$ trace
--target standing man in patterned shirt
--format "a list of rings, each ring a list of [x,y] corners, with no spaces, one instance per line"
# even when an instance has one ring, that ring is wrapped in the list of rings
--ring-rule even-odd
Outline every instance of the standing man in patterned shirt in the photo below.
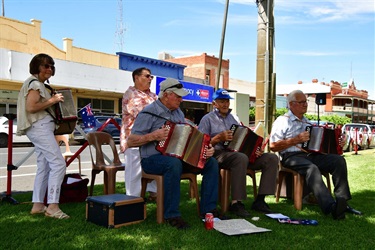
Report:
[[[132,75],[134,86],[130,86],[123,95],[122,104],[122,121],[120,139],[120,146],[121,152],[124,152],[125,162],[125,184],[126,194],[130,196],[140,196],[141,192],[141,181],[142,171],[141,167],[139,149],[138,147],[128,148],[127,144],[127,140],[129,136],[135,120],[138,114],[143,108],[157,99],[157,94],[150,92],[150,85],[153,78],[150,69],[143,67],[133,71]],[[150,198],[156,197],[156,184],[154,180],[153,182],[149,183],[146,190],[150,193]]]

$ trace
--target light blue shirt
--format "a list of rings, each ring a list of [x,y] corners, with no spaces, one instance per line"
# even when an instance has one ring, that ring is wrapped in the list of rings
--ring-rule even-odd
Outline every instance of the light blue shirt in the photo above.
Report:
[[[175,123],[181,123],[185,122],[184,115],[180,108],[173,111],[169,110],[159,99],[154,102],[146,106],[138,115],[135,120],[133,127],[131,131],[132,134],[143,135],[150,133],[162,127],[167,120],[169,120]],[[155,148],[158,142],[154,141],[146,144],[140,147],[140,154],[141,158],[146,158],[153,155],[158,154],[162,154]]]
[[[226,130],[229,130],[233,124],[239,125],[240,124],[239,120],[237,116],[235,116],[229,112],[226,117],[224,117],[219,113],[218,109],[214,108],[214,110],[204,116],[201,120],[199,124],[198,129],[202,132],[208,134],[211,138],[222,132]],[[215,145],[215,149],[220,150],[224,149],[223,142],[221,142]]]
[[[306,127],[310,125],[310,123],[308,119],[304,117],[301,120],[297,117],[289,110],[286,114],[278,117],[273,124],[270,136],[270,143],[295,137],[302,132],[306,131]],[[298,152],[302,150],[295,146],[293,146],[279,152],[282,154],[288,152]],[[301,147],[301,144],[297,144],[297,146]]]

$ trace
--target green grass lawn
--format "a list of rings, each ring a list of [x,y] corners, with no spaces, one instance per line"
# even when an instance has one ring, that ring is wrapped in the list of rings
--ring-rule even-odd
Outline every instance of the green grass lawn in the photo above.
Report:
[[[348,165],[350,187],[353,198],[349,203],[353,207],[364,212],[364,216],[347,215],[345,220],[336,221],[330,216],[323,215],[318,206],[310,205],[303,205],[302,211],[295,211],[292,200],[282,199],[279,203],[275,203],[275,197],[268,197],[267,201],[273,210],[293,218],[314,219],[318,221],[318,226],[282,224],[259,213],[251,212],[253,217],[260,217],[259,221],[248,220],[256,226],[272,230],[271,232],[236,236],[227,236],[214,230],[207,231],[197,215],[195,200],[188,199],[188,182],[182,181],[181,186],[181,201],[180,205],[183,218],[190,223],[191,228],[185,231],[176,230],[168,225],[156,223],[156,204],[147,204],[147,217],[144,222],[115,229],[107,229],[86,221],[85,216],[85,202],[61,204],[61,209],[72,217],[67,220],[60,220],[48,218],[42,215],[30,215],[31,203],[31,192],[16,194],[12,195],[20,204],[14,205],[4,202],[0,204],[0,249],[252,249],[375,249],[375,173],[375,149],[369,150],[359,151],[357,156],[352,153],[345,153]],[[248,198],[245,202],[245,206],[249,208],[253,200],[251,181],[248,176]],[[117,183],[117,193],[124,193],[124,183]],[[95,195],[102,195],[102,186],[95,186]]]

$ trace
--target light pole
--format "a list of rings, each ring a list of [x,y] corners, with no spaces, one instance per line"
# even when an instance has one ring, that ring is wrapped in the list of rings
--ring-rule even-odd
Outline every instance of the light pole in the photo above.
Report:
[[[226,26],[229,3],[229,0],[226,0],[225,12],[224,17],[222,29],[222,34],[221,39],[219,56],[218,69],[216,82],[215,89],[216,91],[219,87],[221,71],[222,60],[224,44],[225,38]]]
[[[4,1],[6,0],[2,0],[2,16],[5,16]]]

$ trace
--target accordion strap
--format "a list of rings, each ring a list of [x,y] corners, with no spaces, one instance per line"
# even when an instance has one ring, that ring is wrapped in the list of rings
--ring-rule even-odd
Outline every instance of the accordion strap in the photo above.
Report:
[[[145,111],[141,112],[144,113],[154,116],[155,116],[159,118],[163,119],[167,121],[172,121],[166,118],[151,112]]]

